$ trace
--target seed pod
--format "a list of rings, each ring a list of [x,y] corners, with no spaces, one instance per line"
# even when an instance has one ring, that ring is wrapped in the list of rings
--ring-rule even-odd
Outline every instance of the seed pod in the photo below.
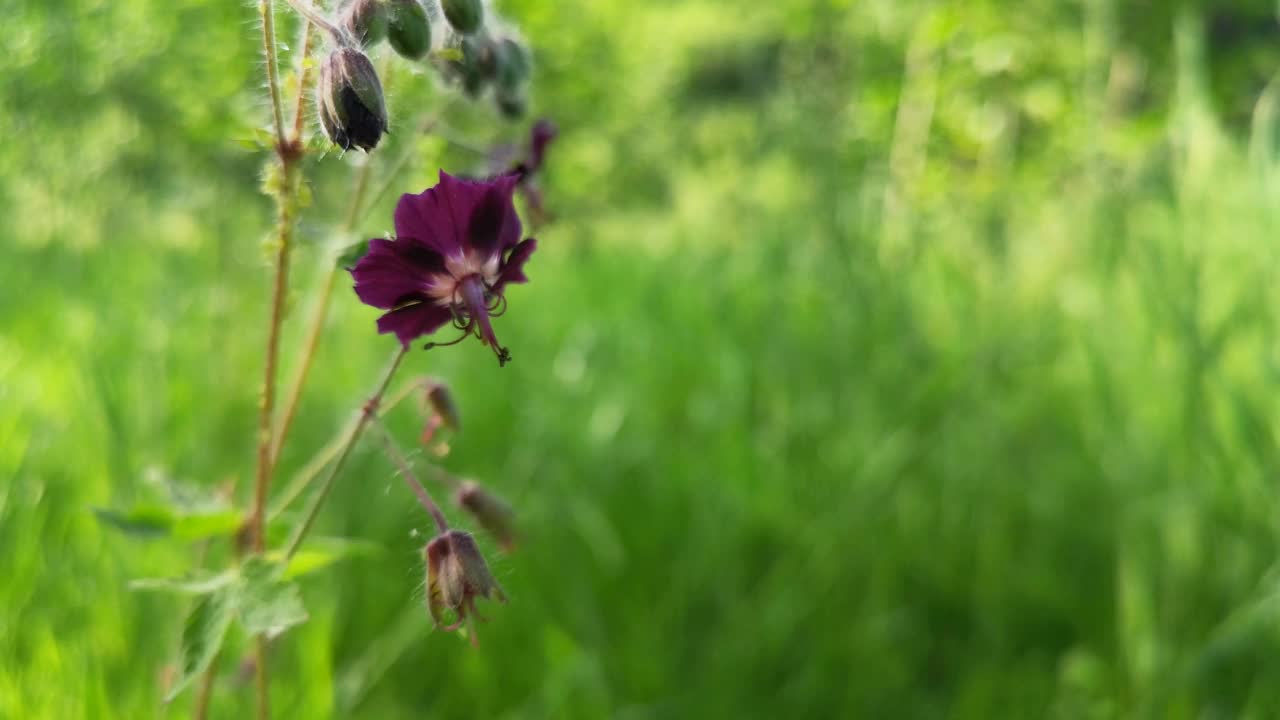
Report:
[[[365,54],[353,48],[339,48],[332,51],[322,62],[317,90],[317,105],[323,130],[333,143],[346,150],[356,147],[368,151],[376,147],[388,124],[381,85],[373,65]]]
[[[391,0],[388,12],[388,23],[387,34],[388,42],[396,53],[409,60],[420,60],[426,56],[431,47],[431,29],[426,10],[418,0]]]
[[[482,26],[484,11],[480,0],[442,0],[442,8],[445,16],[451,26],[460,34],[469,35],[477,32]]]
[[[365,47],[373,46],[387,34],[387,18],[383,0],[353,0],[347,7],[343,13],[340,25],[346,30]]]

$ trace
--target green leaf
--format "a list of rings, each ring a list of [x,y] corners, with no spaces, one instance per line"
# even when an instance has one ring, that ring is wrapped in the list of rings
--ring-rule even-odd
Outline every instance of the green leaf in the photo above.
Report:
[[[229,585],[211,594],[199,596],[184,624],[179,661],[180,677],[166,695],[166,702],[171,701],[213,662],[221,648],[234,614],[234,586]]]
[[[334,263],[340,268],[349,269],[353,267],[369,250],[369,241],[362,239],[343,248],[338,254]]]
[[[239,589],[240,620],[249,634],[262,633],[276,637],[290,627],[303,623],[308,619],[297,584],[283,577],[284,569],[281,564],[253,556],[241,566],[242,583]]]
[[[196,540],[233,534],[239,530],[243,523],[242,515],[235,510],[210,509],[182,512],[168,506],[156,504],[140,504],[130,509],[122,510],[107,508],[95,508],[94,512],[101,521],[131,535],[142,537],[172,537],[182,540]]]
[[[203,595],[215,592],[232,584],[238,579],[238,573],[232,569],[218,574],[207,572],[198,573],[186,578],[146,578],[133,580],[129,584],[130,590],[173,592],[171,593]]]
[[[244,520],[240,512],[233,510],[212,510],[179,515],[175,520],[172,530],[173,536],[185,540],[195,540],[234,534],[242,527]]]
[[[332,537],[326,538],[310,538],[306,548],[299,550],[289,562],[283,573],[284,579],[294,579],[326,568],[340,561],[353,557],[370,555],[382,550],[378,544],[366,541]],[[274,552],[267,556],[276,561],[283,561],[283,552]]]
[[[176,520],[171,509],[160,505],[140,505],[128,510],[118,510],[107,508],[93,508],[99,520],[128,534],[149,537],[169,535]]]

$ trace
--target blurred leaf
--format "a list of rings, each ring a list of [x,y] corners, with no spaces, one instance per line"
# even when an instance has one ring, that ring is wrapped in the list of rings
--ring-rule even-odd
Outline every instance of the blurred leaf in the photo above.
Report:
[[[174,536],[180,539],[193,540],[235,534],[243,524],[243,518],[239,512],[232,510],[221,510],[188,514],[178,516],[174,524],[173,531]]]
[[[170,534],[174,523],[174,517],[171,509],[161,506],[138,506],[127,511],[123,511],[106,508],[93,508],[99,520],[128,534],[143,536],[158,536]]]
[[[239,587],[239,599],[240,619],[249,634],[265,633],[271,636],[279,635],[288,628],[305,622],[308,618],[297,584],[283,578],[283,567],[278,563],[260,558],[250,558],[241,568],[242,583]]]
[[[381,551],[381,546],[372,542],[353,539],[337,538],[316,538],[309,541],[307,547],[298,551],[290,561],[282,576],[286,579],[294,579],[326,568],[342,560],[358,556],[366,556]],[[282,560],[282,553],[275,552],[268,555],[270,559],[278,562]]]
[[[348,269],[352,268],[369,250],[369,241],[362,239],[344,248],[338,255],[336,261],[337,266],[341,268]]]
[[[119,510],[107,508],[95,508],[94,512],[100,520],[128,534],[146,537],[168,536],[183,540],[195,540],[232,534],[238,530],[242,523],[242,516],[235,510],[213,510],[184,513],[176,512],[174,508],[161,505],[145,504],[126,510]]]
[[[238,577],[238,573],[232,569],[219,573],[198,573],[191,577],[185,578],[146,578],[134,580],[129,583],[129,588],[133,590],[146,591],[160,591],[184,594],[195,594],[200,595],[212,593],[222,589],[234,583]]]
[[[227,586],[212,594],[201,596],[192,609],[184,624],[179,665],[182,674],[166,695],[166,701],[171,701],[197,676],[206,670],[218,654],[234,614],[234,587]]]

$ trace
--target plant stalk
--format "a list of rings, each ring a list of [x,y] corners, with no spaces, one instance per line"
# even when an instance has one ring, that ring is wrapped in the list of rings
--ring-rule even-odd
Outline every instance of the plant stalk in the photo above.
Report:
[[[337,456],[321,486],[306,509],[304,519],[290,539],[285,552],[286,563],[294,556],[313,525],[351,451],[365,428],[376,416],[380,402],[408,350],[402,346],[396,353],[374,393],[362,407],[354,427]]]

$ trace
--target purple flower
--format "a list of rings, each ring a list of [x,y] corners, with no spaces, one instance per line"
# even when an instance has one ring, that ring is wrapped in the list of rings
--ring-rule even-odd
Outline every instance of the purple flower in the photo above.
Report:
[[[441,171],[439,184],[417,195],[403,194],[394,215],[396,240],[371,239],[369,252],[352,268],[356,294],[364,303],[387,311],[377,322],[379,333],[394,333],[405,347],[418,337],[432,333],[450,322],[464,333],[454,343],[473,333],[495,351],[501,365],[511,358],[508,350],[499,344],[489,319],[505,312],[506,302],[503,294],[506,284],[527,282],[523,267],[537,245],[533,238],[521,240],[522,228],[512,198],[518,178],[510,174],[486,181],[461,180]]]

